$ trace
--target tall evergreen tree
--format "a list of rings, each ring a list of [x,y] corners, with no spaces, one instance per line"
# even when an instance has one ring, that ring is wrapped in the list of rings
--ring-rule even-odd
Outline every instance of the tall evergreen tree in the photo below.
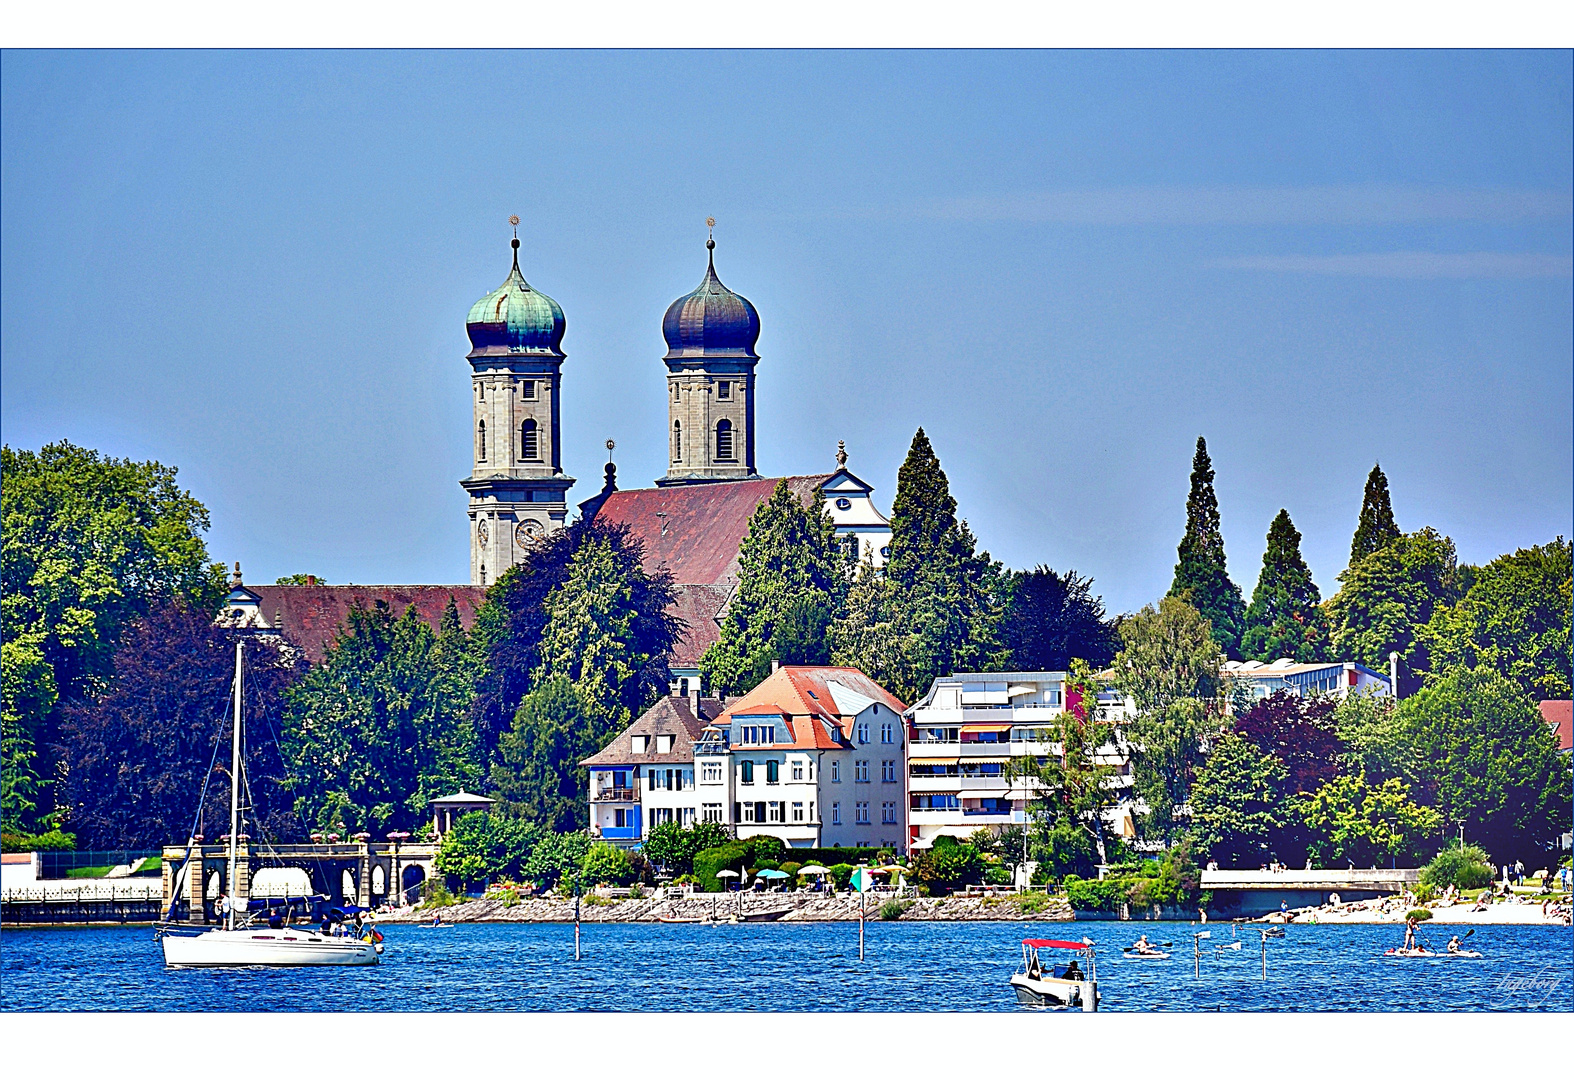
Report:
[[[1302,662],[1324,660],[1327,652],[1328,624],[1319,593],[1299,549],[1301,536],[1283,508],[1270,525],[1261,572],[1245,617],[1240,653],[1247,659],[1269,662],[1284,656]]]
[[[1217,499],[1213,488],[1214,474],[1204,437],[1198,436],[1187,503],[1187,527],[1178,548],[1179,559],[1169,595],[1188,601],[1208,622],[1213,639],[1228,656],[1238,659],[1244,612],[1241,590],[1228,577]]]
[[[1349,561],[1351,566],[1401,536],[1392,511],[1388,482],[1379,465],[1374,464],[1366,483],[1357,529],[1353,537]]]
[[[568,564],[566,578],[544,601],[546,620],[539,639],[540,663],[531,676],[531,688],[516,711],[511,731],[502,735],[491,783],[510,808],[557,830],[583,828],[587,823],[587,781],[579,762],[597,751],[667,689],[667,663],[682,623],[665,611],[673,596],[669,577],[644,573],[637,545],[624,543],[620,534],[587,535]]]
[[[829,661],[827,630],[845,600],[851,569],[844,546],[837,541],[833,520],[819,506],[807,507],[792,494],[785,481],[779,481],[770,499],[757,508],[739,551],[739,583],[726,611],[718,639],[699,661],[708,685],[715,691],[731,694],[745,693],[768,675],[772,659],[791,664],[823,664]]]
[[[914,700],[936,676],[1004,662],[1008,659],[999,639],[1000,625],[1009,595],[1009,582],[999,564],[976,550],[976,541],[965,522],[959,520],[946,476],[922,428],[918,429],[898,477],[897,493],[893,502],[891,555],[883,571],[888,587],[876,588],[870,580],[854,588],[860,608],[833,632],[833,654],[838,662],[856,665],[875,678],[875,671],[887,672],[885,685],[904,700]],[[879,606],[863,607],[878,598]]]

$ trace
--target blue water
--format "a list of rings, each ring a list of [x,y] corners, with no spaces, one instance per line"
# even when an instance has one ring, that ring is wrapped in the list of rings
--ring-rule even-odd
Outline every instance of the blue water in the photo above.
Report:
[[[1219,952],[1211,946],[1232,941],[1230,925],[1212,924],[1199,980],[1194,974],[1191,925],[1183,923],[868,923],[865,962],[857,959],[857,924],[755,924],[716,926],[585,924],[580,963],[573,960],[573,927],[565,924],[467,924],[444,930],[386,926],[386,953],[379,967],[351,969],[168,970],[149,928],[6,930],[0,937],[0,1006],[5,1010],[766,1010],[1019,1011],[1007,980],[1018,964],[1022,937],[1091,937],[1096,945],[1104,1010],[1248,1011],[1283,1010],[1567,1011],[1574,1007],[1574,933],[1567,928],[1483,927],[1468,942],[1486,955],[1480,960],[1398,960],[1381,958],[1382,950],[1398,943],[1403,930],[1390,926],[1291,926],[1286,938],[1268,941],[1268,980],[1261,979],[1260,937],[1253,929],[1240,929],[1241,951]],[[1151,940],[1176,942],[1170,961],[1123,961],[1118,950],[1145,930]],[[1504,977],[1536,978],[1539,986],[1503,986]],[[1440,929],[1423,931],[1439,947],[1449,936]]]

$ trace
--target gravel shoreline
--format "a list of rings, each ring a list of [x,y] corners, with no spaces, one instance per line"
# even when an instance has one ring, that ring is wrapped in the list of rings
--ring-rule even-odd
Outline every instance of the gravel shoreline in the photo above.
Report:
[[[1072,921],[1075,916],[1065,899],[1034,894],[1029,904],[1039,909],[1026,911],[1017,897],[943,897],[900,900],[905,907],[900,921]],[[737,912],[737,894],[698,894],[685,898],[605,899],[587,896],[581,900],[581,922],[659,922],[665,919],[700,920],[713,913],[722,922]],[[857,894],[782,894],[744,895],[744,917],[782,912],[778,922],[830,922],[857,921],[859,914]],[[560,898],[527,898],[511,902],[506,898],[485,898],[438,909],[446,922],[572,922],[573,900]],[[386,924],[427,922],[434,912],[413,908],[377,916],[377,921]],[[871,897],[867,903],[865,918],[878,921],[882,900]]]

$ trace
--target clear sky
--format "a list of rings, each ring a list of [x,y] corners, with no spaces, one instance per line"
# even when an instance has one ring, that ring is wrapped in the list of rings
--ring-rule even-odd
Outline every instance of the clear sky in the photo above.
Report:
[[[564,455],[576,502],[595,494],[611,436],[622,487],[646,486],[665,470],[662,312],[703,276],[705,216],[717,217],[717,272],[761,312],[758,463],[767,476],[830,470],[838,438],[887,510],[914,429],[928,430],[966,519],[996,558],[1089,573],[1112,610],[1131,610],[1162,595],[1172,578],[1195,437],[1205,434],[1213,454],[1230,571],[1250,596],[1273,514],[1288,508],[1325,596],[1345,564],[1367,470],[1383,463],[1401,528],[1439,527],[1473,563],[1572,531],[1574,74],[1569,53],[928,53],[12,53],[0,62],[0,419],[13,448],[65,438],[112,454],[169,463],[212,512],[209,551],[260,581],[311,571],[338,583],[455,583],[468,579],[464,477],[469,467],[468,307],[507,276],[509,214],[520,214],[524,275],[565,308]]]

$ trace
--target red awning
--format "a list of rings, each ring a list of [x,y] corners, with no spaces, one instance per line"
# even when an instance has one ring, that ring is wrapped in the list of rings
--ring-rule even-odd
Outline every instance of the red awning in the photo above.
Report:
[[[1086,943],[1044,939],[1024,939],[1022,944],[1036,948],[1054,948],[1082,950],[1089,947]]]

